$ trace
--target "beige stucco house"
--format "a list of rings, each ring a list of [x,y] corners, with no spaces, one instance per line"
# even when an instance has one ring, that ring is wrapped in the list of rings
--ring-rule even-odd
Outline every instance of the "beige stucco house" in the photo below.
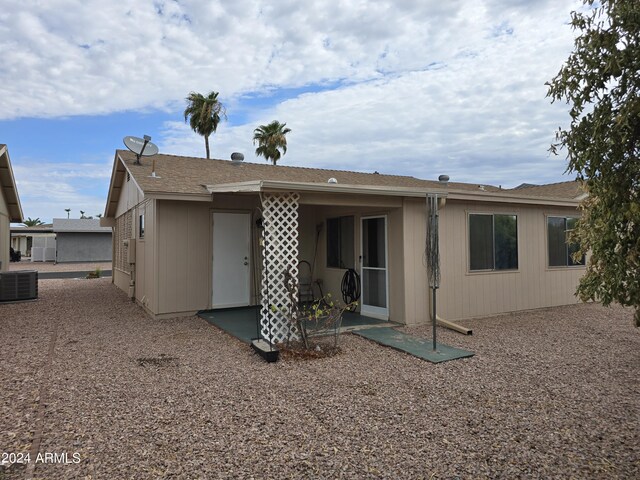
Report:
[[[426,232],[427,194],[440,195],[441,287],[438,294],[438,313],[445,319],[454,320],[520,310],[575,303],[574,290],[585,266],[573,264],[565,235],[578,213],[580,190],[575,182],[506,190],[483,185],[421,180],[411,177],[192,158],[160,154],[137,163],[134,153],[118,150],[115,158],[103,224],[114,227],[113,282],[155,317],[189,315],[199,310],[259,304],[269,295],[276,295],[284,268],[305,260],[313,267],[313,280],[321,279],[322,292],[341,298],[341,279],[349,267],[360,274],[362,295],[359,308],[363,314],[407,324],[429,323],[429,290],[424,262]]]
[[[9,271],[10,251],[10,223],[14,222],[18,223],[23,221],[23,214],[12,169],[7,146],[0,143],[0,271]]]

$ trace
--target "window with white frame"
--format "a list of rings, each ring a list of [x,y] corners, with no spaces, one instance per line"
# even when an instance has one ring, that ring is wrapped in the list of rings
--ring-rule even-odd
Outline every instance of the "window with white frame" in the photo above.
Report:
[[[573,254],[579,250],[579,245],[576,243],[570,243],[568,239],[568,233],[575,228],[578,219],[570,217],[556,217],[548,216],[547,221],[548,253],[548,267],[576,266],[585,265],[585,256],[583,255],[577,261],[573,259]]]
[[[354,268],[354,216],[342,216],[344,217],[328,218],[326,222],[327,228],[327,267],[345,269]]]
[[[469,271],[518,270],[518,255],[517,216],[505,214],[475,214],[469,214]]]

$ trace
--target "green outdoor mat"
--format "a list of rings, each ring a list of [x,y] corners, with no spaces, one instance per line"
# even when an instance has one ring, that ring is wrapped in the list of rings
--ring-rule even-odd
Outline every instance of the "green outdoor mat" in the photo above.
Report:
[[[258,337],[257,325],[258,323],[258,307],[248,307],[244,308],[234,308],[202,311],[197,314],[205,320],[244,342],[249,343],[253,339]]]
[[[438,363],[451,360],[470,357],[474,355],[472,352],[437,343],[435,353],[433,350],[433,345],[431,340],[412,336],[399,331],[394,328],[373,328],[354,331],[352,333],[363,337],[385,346],[387,346],[433,363]]]

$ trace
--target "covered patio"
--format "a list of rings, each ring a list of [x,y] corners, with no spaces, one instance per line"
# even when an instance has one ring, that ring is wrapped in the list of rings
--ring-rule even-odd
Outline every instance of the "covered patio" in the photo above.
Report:
[[[291,298],[307,301],[303,294],[302,264],[306,264],[309,289],[316,300],[329,294],[333,301],[349,303],[355,299],[359,315],[346,314],[344,329],[393,322],[397,324],[425,323],[427,311],[428,295],[423,266],[414,261],[412,252],[416,245],[423,244],[424,234],[420,225],[424,215],[426,190],[402,187],[388,188],[351,185],[264,181],[253,181],[227,184],[206,185],[207,190],[213,195],[213,297],[211,308],[218,310],[225,308],[260,304],[262,308],[250,310],[260,324],[260,328],[234,326],[231,330],[245,331],[238,338],[260,338],[277,343],[289,337],[290,327],[280,311],[286,310]],[[345,273],[357,276],[358,296],[344,296]],[[300,280],[300,291],[288,292],[284,281],[286,274]],[[238,277],[238,282],[231,284],[230,274]],[[229,205],[234,205],[236,210],[229,210]]]
[[[402,327],[401,324],[369,317],[355,312],[344,311],[339,333],[353,333],[373,342],[433,363],[439,363],[457,359],[473,357],[473,352],[438,343],[435,352],[429,339],[417,337],[400,331],[395,327]],[[199,312],[198,316],[232,336],[247,344],[251,344],[252,340],[260,338],[261,322],[259,306],[209,310]],[[319,331],[311,327],[310,332],[312,336],[332,335],[334,330],[326,329]]]
[[[230,335],[249,345],[253,339],[259,338],[260,322],[260,306],[243,307],[202,311],[197,314],[209,323],[221,329]],[[399,326],[399,324],[361,315],[356,312],[344,312],[340,333],[349,332],[362,329]]]

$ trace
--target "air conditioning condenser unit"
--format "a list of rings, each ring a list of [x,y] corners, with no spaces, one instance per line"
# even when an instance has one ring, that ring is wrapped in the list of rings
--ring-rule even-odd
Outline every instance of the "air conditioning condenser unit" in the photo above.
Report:
[[[38,295],[38,271],[14,271],[12,272],[4,272],[0,273],[0,302],[16,301],[25,300],[36,299]]]

